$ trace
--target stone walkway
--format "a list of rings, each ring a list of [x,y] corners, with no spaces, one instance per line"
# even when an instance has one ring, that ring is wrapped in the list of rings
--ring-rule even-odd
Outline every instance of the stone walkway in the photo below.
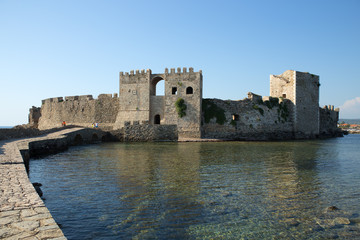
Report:
[[[27,240],[34,239],[54,239],[61,240],[66,239],[61,230],[52,217],[49,211],[46,207],[44,203],[35,190],[27,175],[23,159],[19,149],[28,149],[28,142],[47,139],[62,138],[64,134],[80,130],[82,128],[72,128],[53,133],[40,137],[17,140],[0,141],[0,230],[0,239],[22,239]]]

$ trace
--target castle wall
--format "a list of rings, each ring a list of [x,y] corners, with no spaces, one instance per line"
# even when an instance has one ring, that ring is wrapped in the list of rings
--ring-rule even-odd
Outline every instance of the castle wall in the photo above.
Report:
[[[178,138],[177,125],[154,125],[146,123],[140,123],[137,121],[132,122],[134,123],[127,122],[124,124],[124,128],[122,128],[122,133],[123,139],[121,140],[128,142],[128,141],[133,142],[156,141],[176,141]]]
[[[263,99],[253,98],[248,98],[243,100],[237,101],[214,99],[203,99],[203,124],[202,128],[204,138],[215,138],[237,140],[264,140],[287,139],[293,139],[293,126],[291,114],[292,103],[289,101],[284,101],[279,103],[279,99],[264,97]]]
[[[295,114],[294,129],[297,138],[302,138],[305,136],[310,136],[310,137],[319,135],[319,126],[320,122],[319,109],[319,76],[307,73],[300,72],[296,72],[296,98],[294,103],[295,105]]]
[[[170,74],[166,68],[165,71],[165,120],[164,124],[176,124],[178,128],[179,137],[184,138],[201,138],[201,124],[202,80],[202,71],[195,72],[190,67],[188,72],[186,68],[181,69],[179,67],[175,73],[175,69],[170,69]],[[180,98],[184,99],[186,107],[186,115],[182,117],[179,117],[174,103]],[[173,94],[173,89],[176,88],[176,94]],[[191,93],[189,93],[191,87]]]
[[[93,123],[99,123],[99,127],[103,129],[112,129],[115,121],[119,106],[117,94],[114,95],[114,97],[110,94],[101,94],[97,99],[93,99],[92,95],[77,96],[65,97],[65,99],[61,97],[42,100],[41,112],[41,116],[39,120],[38,127],[41,130],[53,128],[62,126],[62,122],[65,121],[69,125],[74,125],[86,127],[91,127]]]
[[[329,105],[322,108],[319,108],[320,114],[320,135],[323,136],[327,136],[331,137],[339,135],[339,131],[341,131],[337,126],[339,118],[339,110],[338,108],[334,109],[334,106]]]
[[[293,114],[294,129],[293,129],[296,138],[301,138],[314,137],[319,135],[319,126],[320,122],[319,111],[319,76],[313,74],[289,70],[280,75],[270,75],[270,95],[276,97],[288,99],[294,103]]]
[[[132,122],[137,121],[142,122],[147,121],[151,124],[154,124],[155,116],[160,115],[161,120],[160,124],[169,125],[177,125],[180,137],[201,137],[201,110],[202,88],[202,71],[194,72],[193,68],[189,68],[188,72],[186,68],[178,68],[176,72],[173,67],[170,71],[166,68],[164,74],[152,74],[151,70],[146,71],[142,70],[130,71],[130,73],[120,73],[120,93],[119,102],[120,106],[115,125],[115,130],[124,127],[126,122]],[[186,116],[180,117],[176,111],[175,103],[179,98],[183,98],[187,107],[186,112]],[[156,86],[159,81],[165,81],[165,96],[156,96]]]
[[[295,76],[295,71],[291,70],[286,70],[283,74],[279,75],[270,75],[270,96],[276,97],[279,98],[285,98],[295,103],[296,96],[295,91],[295,80],[296,74]]]
[[[33,106],[33,107],[29,109],[29,113],[28,120],[30,126],[34,128],[38,128],[38,123],[41,116],[41,108],[40,108]]]
[[[149,121],[150,109],[150,84],[149,80],[151,75],[151,70],[148,69],[147,71],[143,70],[139,71],[138,69],[135,74],[134,71],[130,71],[130,73],[126,73],[120,72],[120,76],[119,109],[114,127],[116,129],[124,127],[124,123],[128,121]]]
[[[311,74],[289,70],[280,75],[270,75],[270,97],[264,97],[249,92],[247,99],[236,101],[213,99],[202,99],[202,71],[194,72],[193,68],[182,68],[170,68],[170,72],[166,67],[164,73],[153,74],[150,69],[131,71],[127,73],[120,72],[120,95],[102,94],[96,100],[90,95],[54,98],[43,100],[39,119],[39,109],[33,107],[30,111],[29,122],[34,126],[38,125],[39,129],[48,129],[62,126],[63,120],[69,125],[88,127],[97,122],[102,129],[124,132],[125,138],[132,141],[138,139],[156,139],[160,131],[166,131],[171,139],[175,135],[172,127],[166,128],[166,126],[176,126],[176,135],[180,138],[209,138],[255,140],[315,138],[321,135],[327,135],[338,131],[337,128],[338,112],[331,107],[320,109],[318,105],[319,99],[319,76]],[[156,96],[156,90],[157,84],[164,80],[165,92],[164,96]],[[186,108],[180,116],[176,108],[176,102],[182,99]],[[129,136],[134,133],[134,137]]]
[[[164,96],[150,96],[151,101],[150,114],[151,117],[149,122],[152,124],[155,124],[154,119],[155,119],[155,115],[160,115],[161,120],[160,124],[165,124],[164,113],[165,100]]]

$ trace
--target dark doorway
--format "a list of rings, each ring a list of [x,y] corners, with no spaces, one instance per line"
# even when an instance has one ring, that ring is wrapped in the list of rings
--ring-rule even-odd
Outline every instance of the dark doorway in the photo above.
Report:
[[[73,145],[74,144],[75,145],[79,145],[83,144],[83,139],[81,135],[79,134],[77,134],[74,139]]]
[[[161,119],[159,114],[157,114],[156,116],[155,114],[154,120],[154,124],[160,124],[160,121]]]

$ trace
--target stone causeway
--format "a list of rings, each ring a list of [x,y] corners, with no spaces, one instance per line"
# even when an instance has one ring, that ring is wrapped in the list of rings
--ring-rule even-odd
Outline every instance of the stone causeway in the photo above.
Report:
[[[14,140],[10,140],[0,141],[0,232],[0,239],[49,239],[64,240],[66,238],[42,200],[37,193],[29,179],[21,152],[29,149],[29,143],[38,142],[46,142],[46,140],[52,141],[55,139],[63,139],[67,138],[67,134],[72,134],[84,130],[81,128],[71,128],[38,137]]]

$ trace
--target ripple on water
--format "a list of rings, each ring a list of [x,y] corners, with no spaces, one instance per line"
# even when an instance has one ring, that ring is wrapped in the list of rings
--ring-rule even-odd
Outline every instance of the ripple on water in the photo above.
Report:
[[[360,136],[350,136],[322,141],[276,142],[263,143],[251,142],[189,143],[136,143],[132,144],[114,143],[75,147],[66,152],[30,161],[30,177],[33,182],[41,182],[46,204],[57,222],[61,224],[64,234],[70,239],[132,239],[230,239],[322,239],[333,238],[348,239],[360,237],[360,208],[358,204],[360,179],[360,155],[358,151]],[[342,212],[337,215],[326,214],[323,210],[332,205],[337,206]],[[348,218],[351,224],[343,224],[348,222],[341,218]]]

